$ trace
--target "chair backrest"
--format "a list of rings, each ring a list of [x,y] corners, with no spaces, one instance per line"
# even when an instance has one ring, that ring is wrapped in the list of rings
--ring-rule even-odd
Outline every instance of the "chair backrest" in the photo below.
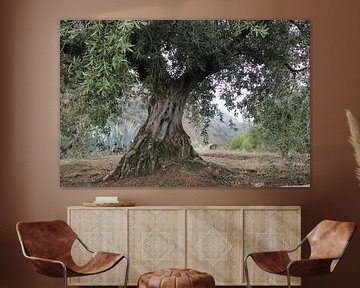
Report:
[[[27,252],[30,256],[60,260],[68,257],[72,246],[77,237],[74,231],[67,224],[67,223],[61,220],[55,220],[53,221],[27,222],[21,222],[17,223],[16,228],[19,240],[22,241]]]
[[[346,249],[348,244],[351,239],[354,232],[356,228],[356,223],[352,222],[341,222],[328,220],[324,220],[319,223],[307,236],[310,245],[311,251],[310,258],[336,258],[342,256]],[[332,269],[333,270],[335,268],[336,264]]]

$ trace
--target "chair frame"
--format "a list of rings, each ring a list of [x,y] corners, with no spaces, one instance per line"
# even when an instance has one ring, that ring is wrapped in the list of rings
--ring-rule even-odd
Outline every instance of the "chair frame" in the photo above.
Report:
[[[244,269],[247,287],[248,288],[253,288],[250,284],[248,268],[247,261],[250,256],[251,258],[251,253],[250,253],[244,257]],[[288,288],[291,288],[291,280],[290,269],[292,265],[296,262],[300,261],[302,260],[295,260],[293,261],[292,261],[288,264],[286,269],[287,283]],[[288,253],[290,253],[294,252],[304,244],[308,239],[306,235],[301,241],[295,248],[288,250],[281,250]],[[348,240],[341,254],[337,257],[331,258],[331,260],[337,260],[341,259],[344,255],[350,242]],[[326,260],[330,258],[328,258],[312,258],[315,260]]]
[[[42,258],[31,256],[28,254],[24,245],[23,241],[19,240],[24,257],[31,260],[35,260],[47,262],[61,265],[63,269],[63,271],[64,287],[67,288],[68,287],[68,283],[67,278],[68,270],[66,266],[62,261],[50,259]],[[123,256],[126,260],[126,268],[125,277],[124,281],[123,288],[127,288],[128,279],[129,271],[130,260],[127,255],[123,255]],[[76,237],[76,241],[77,239],[85,249],[92,254],[96,252],[90,250],[86,244],[82,241],[76,233],[75,232]]]

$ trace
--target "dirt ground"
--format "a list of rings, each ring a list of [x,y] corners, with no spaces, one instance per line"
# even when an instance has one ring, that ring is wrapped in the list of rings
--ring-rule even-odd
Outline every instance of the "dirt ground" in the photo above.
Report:
[[[267,187],[290,186],[307,186],[310,182],[310,172],[308,167],[304,163],[307,156],[299,155],[296,161],[293,165],[296,169],[289,172],[283,160],[278,154],[269,152],[238,152],[223,150],[214,150],[204,149],[197,151],[200,155],[208,164],[199,169],[173,164],[162,168],[156,173],[152,175],[144,177],[135,177],[105,182],[101,180],[114,168],[121,158],[122,154],[106,156],[99,156],[80,159],[64,159],[60,160],[60,183],[62,187],[113,187],[117,186],[126,187],[136,186],[161,187],[203,187],[216,186],[239,187]]]

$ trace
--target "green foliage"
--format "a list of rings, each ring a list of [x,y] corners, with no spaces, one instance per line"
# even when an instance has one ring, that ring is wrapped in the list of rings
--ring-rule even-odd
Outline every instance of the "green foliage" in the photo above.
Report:
[[[142,124],[134,120],[130,121],[126,120],[119,122],[112,122],[108,124],[109,133],[104,133],[98,130],[84,131],[82,137],[74,138],[61,136],[60,140],[61,144],[61,158],[74,158],[83,157],[89,155],[106,155],[112,153],[114,148],[120,148],[127,150],[131,145]]]
[[[110,147],[114,147],[115,146],[120,147],[124,147],[128,148],[131,144],[143,123],[140,122],[135,120],[129,120],[125,119],[125,121],[118,122],[113,124],[109,137],[109,143]]]
[[[265,22],[261,22],[254,20],[248,20],[250,21],[245,21],[237,22],[234,26],[235,35],[238,36],[239,34],[240,36],[243,31],[250,30],[250,34],[256,37],[261,36],[263,39],[268,33],[269,28]]]
[[[236,136],[228,142],[228,148],[232,150],[244,150],[243,144],[244,140],[244,136],[239,135],[237,136]]]
[[[227,142],[226,147],[231,150],[241,150],[249,152],[256,148],[260,148],[262,145],[262,141],[260,137],[255,128],[251,129],[250,130],[250,131],[245,134],[241,135],[237,135]]]
[[[77,117],[87,118],[84,121],[89,128],[105,129],[108,119],[112,117],[121,115],[123,103],[127,95],[123,93],[129,90],[129,85],[135,82],[134,75],[130,73],[128,62],[125,55],[133,50],[129,38],[133,31],[140,28],[145,23],[138,21],[88,21],[67,20],[61,21],[60,28],[60,58],[61,94],[68,94],[67,99],[68,103],[64,105],[71,109],[70,105],[75,107]],[[66,133],[65,129],[69,129],[68,125],[63,125],[67,120],[62,113],[62,132]]]
[[[264,67],[259,68],[262,75],[266,75],[266,85],[260,85],[256,90],[252,89],[250,94],[242,101],[240,109],[257,124],[260,133],[267,144],[271,146],[277,147],[283,156],[287,157],[288,153],[294,152],[301,153],[309,153],[310,149],[310,86],[309,63],[309,46],[310,36],[309,22],[305,21],[291,21],[291,28],[282,41],[278,33],[273,33],[276,31],[286,31],[286,26],[282,25],[276,27],[269,27],[267,38],[271,38],[267,46],[264,50],[265,56],[269,53],[282,54],[286,55],[286,62],[278,61],[266,61]],[[282,65],[289,69],[281,69]],[[278,41],[277,46],[274,41]]]
[[[62,92],[72,90],[78,91],[82,94],[90,96],[94,94],[108,97],[112,97],[117,94],[125,87],[131,77],[128,62],[125,55],[133,50],[129,38],[135,29],[139,29],[145,23],[138,21],[86,21],[66,20],[61,22],[60,36],[61,54],[61,82]]]
[[[303,153],[309,153],[310,149],[310,97],[305,97],[299,93],[293,93],[289,95],[268,95],[266,99],[257,108],[257,113],[256,122],[260,125],[258,125],[261,136],[268,145],[277,147],[283,156],[287,156],[290,152]],[[285,88],[283,94],[286,94],[287,90]]]
[[[77,158],[89,155],[106,155],[112,153],[113,149],[118,147],[128,149],[131,145],[141,126],[145,121],[146,115],[146,111],[137,98],[125,104],[124,112],[120,118],[110,118],[104,129],[97,129],[90,125],[89,121],[87,122],[85,117],[79,117],[74,106],[73,105],[69,107],[64,104],[61,110],[62,113],[74,113],[76,114],[62,116],[63,127],[69,127],[60,134],[61,158]],[[78,122],[72,123],[65,122],[65,121],[78,119]]]

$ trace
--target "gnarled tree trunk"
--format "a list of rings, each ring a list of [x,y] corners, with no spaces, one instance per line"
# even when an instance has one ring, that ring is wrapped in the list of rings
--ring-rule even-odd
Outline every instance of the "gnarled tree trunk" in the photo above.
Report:
[[[105,179],[110,177],[115,179],[133,176],[142,176],[152,174],[160,167],[175,163],[182,163],[186,161],[202,160],[191,145],[190,138],[183,129],[182,120],[184,109],[189,93],[188,89],[183,89],[179,82],[174,82],[176,83],[162,90],[161,95],[152,98],[151,102],[148,109],[148,118],[136,137],[133,144],[129,150],[121,159],[117,166]]]

